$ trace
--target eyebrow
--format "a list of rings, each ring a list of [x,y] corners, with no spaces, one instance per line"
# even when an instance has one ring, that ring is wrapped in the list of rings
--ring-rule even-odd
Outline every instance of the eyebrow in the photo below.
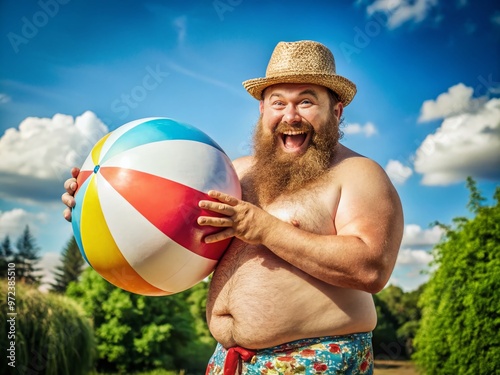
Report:
[[[317,95],[316,91],[315,91],[311,89],[307,89],[301,92],[300,92],[298,96],[309,95],[313,96],[316,99],[318,99],[318,95]],[[274,96],[279,97],[283,97],[283,94],[278,92],[277,93],[273,93],[268,97],[271,98]]]

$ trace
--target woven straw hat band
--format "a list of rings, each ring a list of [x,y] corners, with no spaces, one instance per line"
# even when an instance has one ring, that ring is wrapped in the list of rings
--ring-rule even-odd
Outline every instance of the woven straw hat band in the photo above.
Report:
[[[246,90],[256,99],[261,100],[263,91],[269,86],[281,83],[307,83],[319,85],[326,87],[334,91],[346,107],[351,102],[356,93],[356,85],[344,77],[336,74],[336,69],[334,57],[330,50],[322,44],[312,41],[299,41],[297,42],[281,42],[277,44],[272,54],[266,70],[266,77],[247,80],[243,84]]]

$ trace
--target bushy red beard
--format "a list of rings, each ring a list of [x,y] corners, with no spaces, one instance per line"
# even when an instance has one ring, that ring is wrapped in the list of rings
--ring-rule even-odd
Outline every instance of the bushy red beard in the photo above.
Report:
[[[329,122],[320,128],[319,132],[315,131],[311,124],[306,121],[292,125],[285,123],[280,123],[271,134],[263,132],[262,115],[259,119],[253,136],[254,148],[254,164],[244,181],[247,192],[248,198],[261,206],[269,204],[279,196],[293,193],[303,188],[323,175],[330,166],[335,152],[335,148],[341,136],[339,129],[339,123],[336,117],[332,115]],[[301,155],[284,152],[278,144],[278,139],[286,129],[312,131],[311,140],[305,153]]]

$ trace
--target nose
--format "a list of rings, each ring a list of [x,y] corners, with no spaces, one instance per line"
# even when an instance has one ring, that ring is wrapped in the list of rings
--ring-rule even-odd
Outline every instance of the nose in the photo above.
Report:
[[[301,121],[301,118],[296,108],[291,104],[289,104],[285,109],[283,116],[283,121],[289,124],[293,124]]]

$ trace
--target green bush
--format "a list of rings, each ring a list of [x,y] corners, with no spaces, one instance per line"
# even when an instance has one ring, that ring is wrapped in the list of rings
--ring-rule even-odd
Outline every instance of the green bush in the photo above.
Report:
[[[87,268],[78,282],[71,283],[67,290],[67,295],[81,303],[88,316],[93,319],[98,351],[97,370],[103,372],[133,373],[140,371],[160,369],[173,371],[186,370],[186,372],[195,374],[204,373],[208,360],[215,346],[215,342],[207,338],[203,331],[203,325],[200,321],[206,295],[201,283],[190,290],[181,293],[163,297],[148,297],[127,292],[108,283],[91,268]]]
[[[468,181],[472,199],[468,206],[475,215],[472,219],[456,218],[454,228],[444,226],[446,233],[446,239],[434,248],[434,257],[437,268],[431,277],[421,297],[422,317],[421,324],[415,339],[416,352],[413,358],[425,374],[434,375],[460,374],[465,375],[483,375],[497,374],[500,367],[500,342],[499,338],[500,326],[500,249],[500,187],[495,194],[496,205],[484,208],[479,204],[483,199],[479,194],[472,179]]]
[[[6,314],[15,312],[15,345],[15,368],[19,374],[44,374],[48,375],[71,374],[88,374],[92,367],[95,354],[95,346],[92,327],[82,308],[72,300],[63,296],[43,293],[33,287],[27,286],[21,283],[15,284],[15,311],[10,310],[7,300],[8,291],[14,291],[4,284],[0,288],[0,311],[3,318],[0,323],[1,331],[5,334],[0,335],[1,348],[9,348],[11,340],[5,332],[10,332],[10,323],[6,320],[14,316]],[[3,360],[6,370],[1,373],[15,373],[14,369]]]

